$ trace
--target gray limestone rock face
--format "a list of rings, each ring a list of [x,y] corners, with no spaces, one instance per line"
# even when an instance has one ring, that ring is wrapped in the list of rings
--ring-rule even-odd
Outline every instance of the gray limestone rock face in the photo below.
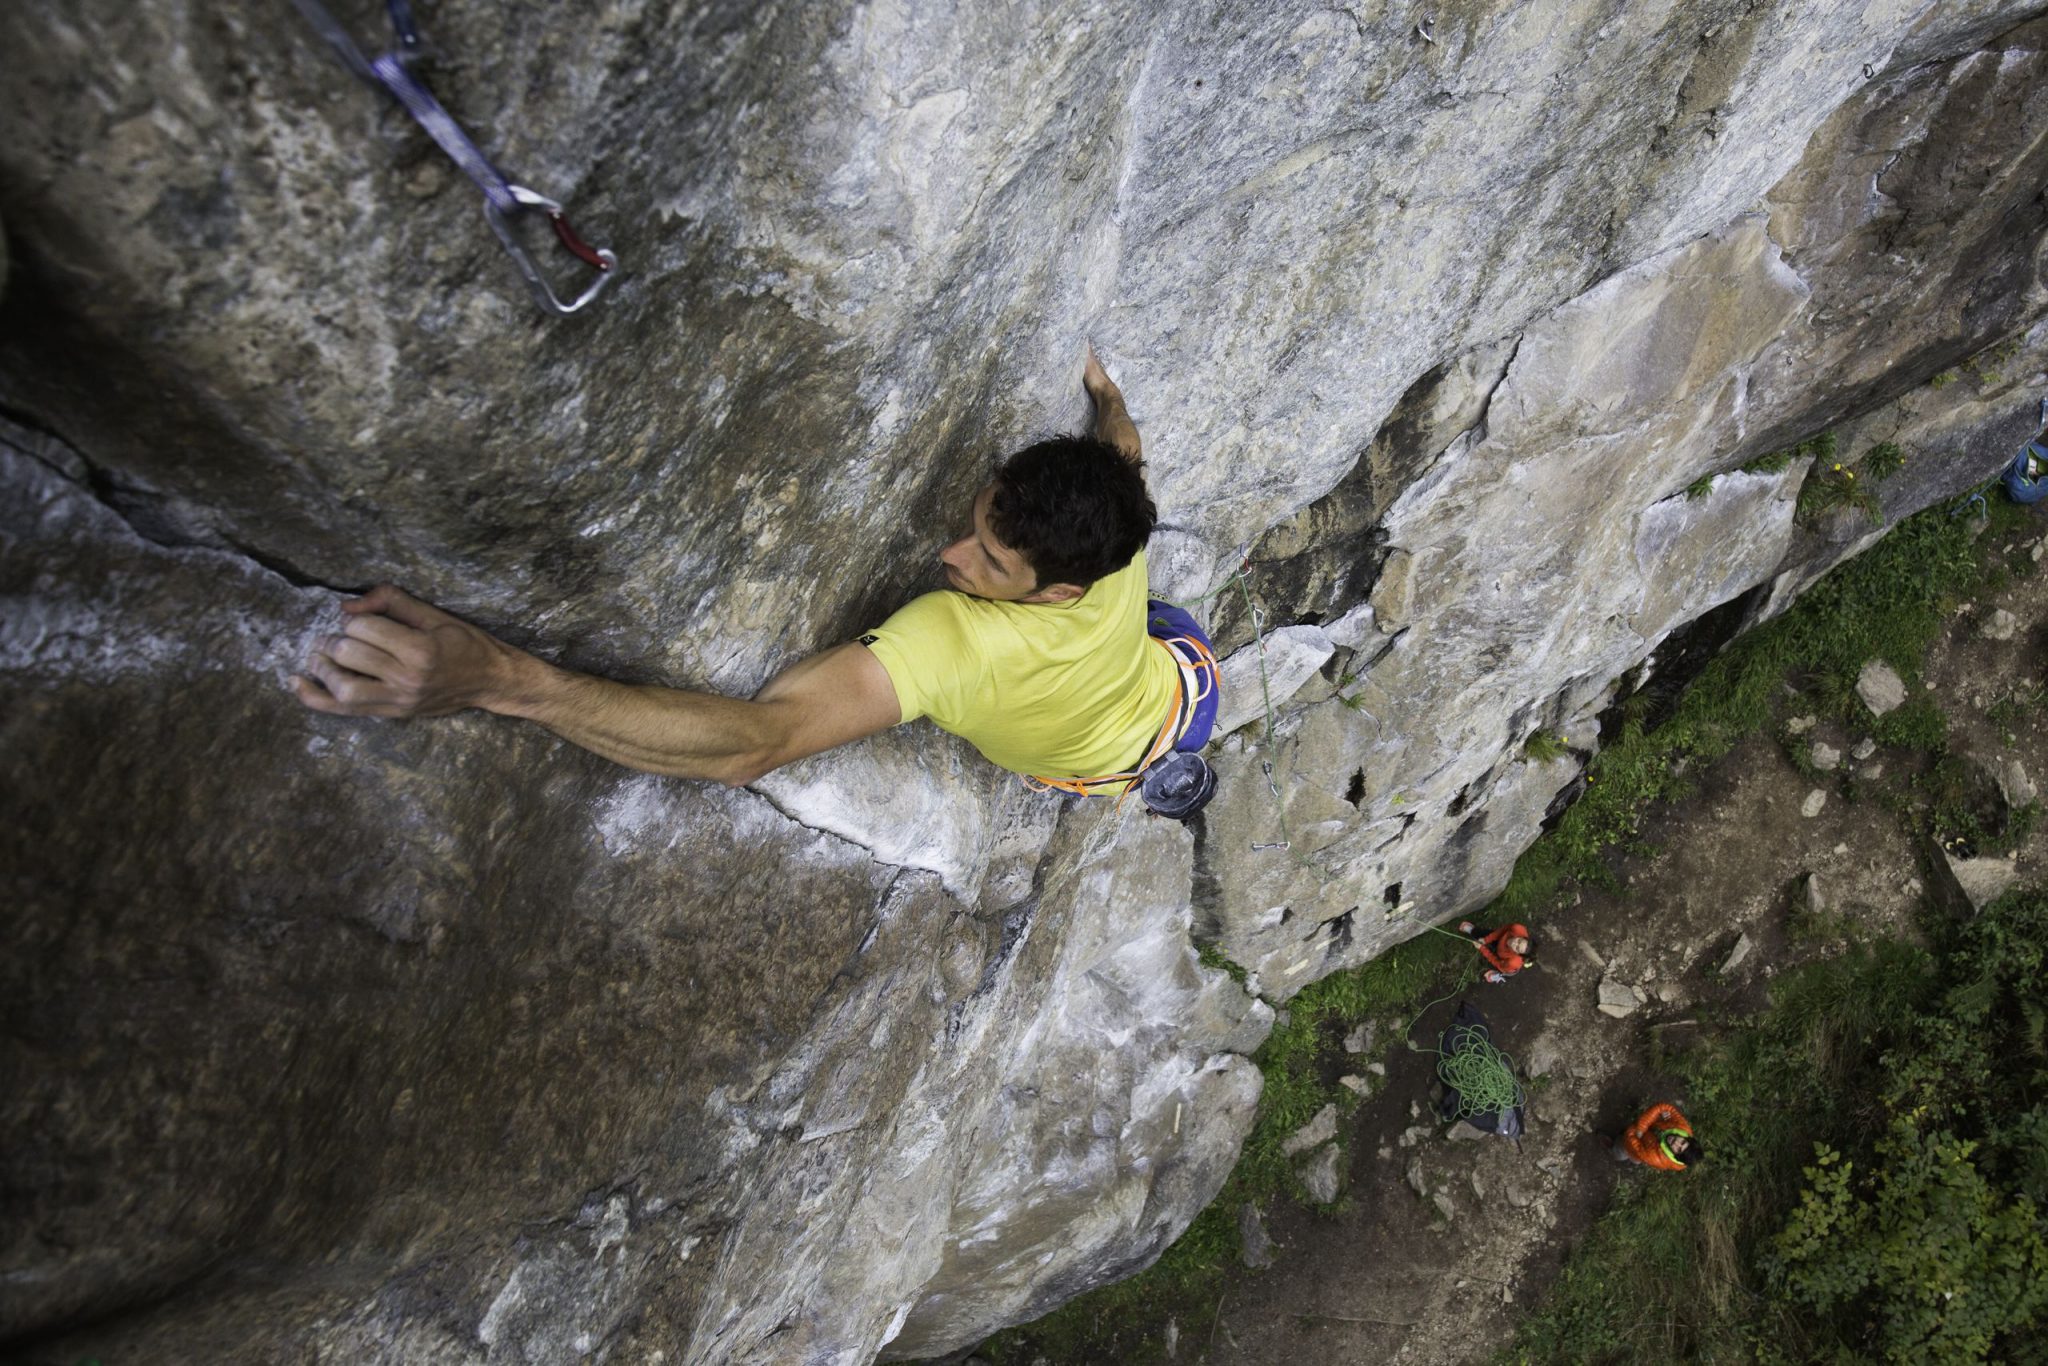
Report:
[[[942,1355],[1150,1263],[1220,1187],[1254,1115],[1272,1003],[1494,895],[1598,745],[1598,718],[1671,635],[1714,609],[1763,618],[1901,517],[1981,482],[2016,444],[2048,347],[2038,323],[2048,64],[2034,0],[1850,6],[1481,5],[1414,40],[1412,15],[1260,6],[621,5],[571,11],[460,0],[426,8],[435,90],[507,173],[558,198],[623,264],[604,300],[566,321],[538,317],[458,177],[402,115],[353,82],[293,11],[25,0],[0,12],[4,293],[0,295],[0,753],[5,755],[7,1228],[0,1232],[0,1333],[106,1359],[767,1362]],[[636,681],[750,693],[778,666],[858,634],[918,590],[1002,450],[1087,418],[1075,376],[1092,337],[1133,400],[1163,521],[1150,550],[1156,591],[1207,605],[1219,648],[1245,658],[1249,599],[1290,654],[1268,750],[1260,701],[1211,751],[1223,785],[1200,830],[1033,796],[922,722],[732,791],[624,772],[518,724],[476,715],[390,725],[313,717],[282,686],[344,591],[391,578],[563,664]],[[1889,439],[1909,454],[1873,521],[1794,522],[1804,467],[1743,468],[1826,427],[1852,452]],[[2005,377],[1931,393],[1922,380],[2011,338]],[[1194,933],[1248,970],[1249,991],[1196,958]],[[1336,1197],[1340,1149],[1326,1142],[1303,1177]],[[1524,762],[1536,731],[1564,738],[1567,759]]]
[[[61,1260],[10,1242],[10,1266],[38,1268],[36,1295],[9,1290],[9,1322],[94,1313],[125,1294],[181,1284],[232,1228],[251,1255],[285,1266],[308,1245],[333,1249],[317,1286],[214,1301],[206,1314],[125,1327],[118,1338],[178,1359],[468,1351],[413,1305],[466,1304],[481,1342],[545,1356],[648,1335],[728,1358],[771,1331],[867,1356],[913,1333],[873,1293],[924,1303],[940,1325],[953,1286],[968,1292],[969,1339],[991,1294],[1028,1316],[1047,1267],[1156,1256],[1228,1173],[1259,1088],[1248,1054],[1272,1018],[1223,974],[1200,969],[1188,942],[1187,836],[1164,823],[1117,824],[1107,806],[1063,828],[1072,841],[1028,902],[983,925],[927,872],[883,864],[845,839],[796,826],[762,798],[636,776],[532,739],[480,745],[474,722],[375,728],[300,723],[280,682],[303,637],[251,628],[315,596],[219,552],[153,547],[45,464],[4,447],[9,570],[41,585],[3,638],[12,711],[59,744],[67,711],[98,715],[112,697],[175,740],[180,725],[201,727],[217,760],[170,789],[143,778],[149,750],[110,750],[104,781],[119,822],[79,831],[42,803],[11,822],[10,866],[29,869],[15,926],[37,972],[16,997],[6,1118],[27,1172],[118,1170],[136,1246],[86,1234],[95,1205],[51,1178],[12,1189],[27,1217],[13,1236],[68,1237],[79,1252]],[[421,1269],[391,1284],[378,1248],[393,1227],[431,1227]],[[82,923],[74,908],[130,866],[161,870]],[[883,1233],[890,1263],[848,1264],[839,1249]],[[159,1094],[142,1129],[100,1119]],[[795,1237],[775,1213],[804,1201],[815,1223]],[[216,866],[227,901],[174,869]],[[469,782],[419,781],[436,761],[468,768]],[[266,848],[306,847],[261,880]],[[195,995],[209,1004],[174,1031],[163,1023]],[[169,668],[191,681],[169,698],[150,682]],[[537,788],[518,780],[549,753],[554,776]],[[236,1114],[246,1142],[222,1144],[220,1115]],[[380,827],[393,794],[408,794],[401,825]],[[530,845],[586,851],[535,864]],[[140,1061],[183,1031],[188,1051]],[[288,963],[290,992],[259,986]],[[249,781],[298,770],[290,787]]]
[[[1294,625],[1266,633],[1263,652],[1257,642],[1235,651],[1218,662],[1220,695],[1214,729],[1215,736],[1224,736],[1253,721],[1263,722],[1268,697],[1275,706],[1283,706],[1328,660],[1337,648],[1323,631],[1312,625]]]

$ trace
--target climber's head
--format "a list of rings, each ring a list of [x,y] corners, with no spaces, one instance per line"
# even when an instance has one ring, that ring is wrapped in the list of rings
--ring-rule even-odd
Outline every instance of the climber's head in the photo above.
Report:
[[[1504,946],[1508,951],[1519,956],[1527,956],[1531,950],[1531,940],[1525,935],[1514,935],[1505,939]]]
[[[1078,599],[1093,582],[1125,567],[1144,545],[1157,517],[1138,466],[1109,444],[1089,437],[1061,436],[1036,443],[1010,456],[974,501],[970,533],[944,548],[940,557],[951,587],[990,600],[1047,603]]]

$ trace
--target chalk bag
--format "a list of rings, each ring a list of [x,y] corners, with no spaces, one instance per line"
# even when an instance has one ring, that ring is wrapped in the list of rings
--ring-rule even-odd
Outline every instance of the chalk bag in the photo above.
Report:
[[[1141,780],[1139,795],[1146,807],[1155,814],[1185,822],[1200,812],[1214,796],[1217,784],[1216,773],[1198,754],[1173,750],[1145,770]]]

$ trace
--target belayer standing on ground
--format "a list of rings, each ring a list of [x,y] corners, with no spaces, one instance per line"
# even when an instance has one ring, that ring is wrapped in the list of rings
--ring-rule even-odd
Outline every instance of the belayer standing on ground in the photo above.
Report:
[[[1527,928],[1519,923],[1502,926],[1481,937],[1472,921],[1462,921],[1458,926],[1460,933],[1473,940],[1481,955],[1490,965],[1483,975],[1489,983],[1500,984],[1529,965],[1532,943]]]
[[[1648,1109],[1623,1133],[1619,1141],[1599,1136],[1616,1161],[1639,1163],[1656,1170],[1683,1171],[1704,1158],[1705,1149],[1694,1134],[1690,1124],[1676,1106],[1666,1102],[1659,1102]]]
[[[378,717],[433,717],[473,707],[533,721],[605,758],[646,772],[744,785],[785,764],[922,716],[966,739],[991,761],[1061,790],[1110,794],[1141,786],[1152,809],[1184,820],[1213,792],[1214,777],[1196,756],[1213,724],[1216,700],[1214,662],[1198,626],[1180,609],[1148,600],[1145,546],[1157,516],[1143,480],[1139,432],[1091,346],[1082,379],[1095,411],[1092,434],[1042,440],[1011,455],[971,503],[968,532],[938,553],[949,589],[919,596],[863,637],[803,660],[772,678],[749,700],[666,687],[629,685],[558,668],[386,583],[343,603],[343,630],[322,639],[293,687],[300,702],[319,712]]]

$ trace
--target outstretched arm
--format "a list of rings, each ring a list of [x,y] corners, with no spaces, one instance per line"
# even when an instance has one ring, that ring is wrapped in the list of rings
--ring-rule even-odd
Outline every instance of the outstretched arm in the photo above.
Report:
[[[799,663],[770,680],[751,701],[655,686],[623,684],[555,667],[387,584],[341,605],[348,618],[341,634],[324,638],[293,689],[304,706],[333,714],[402,717],[441,715],[471,707],[535,721],[583,748],[640,771],[743,785],[782,765],[885,729],[901,720],[900,706],[886,670],[863,645],[845,644]]]
[[[1082,383],[1094,406],[1093,434],[1115,446],[1125,457],[1134,462],[1142,462],[1142,451],[1138,430],[1129,416],[1120,390],[1107,374],[1091,344],[1087,346]]]

